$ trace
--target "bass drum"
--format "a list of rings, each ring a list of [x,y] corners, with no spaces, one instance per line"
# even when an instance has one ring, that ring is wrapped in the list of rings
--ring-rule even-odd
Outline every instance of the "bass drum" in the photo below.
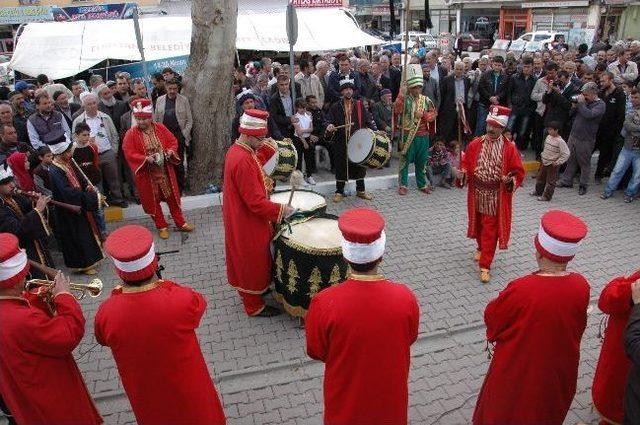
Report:
[[[291,206],[299,211],[297,212],[305,218],[308,218],[315,215],[326,213],[327,204],[325,198],[321,195],[315,192],[307,190],[296,190],[292,199]],[[286,204],[290,201],[291,190],[279,191],[274,193],[270,196],[270,200],[275,203]]]
[[[291,140],[289,139],[285,139],[281,141],[269,140],[264,142],[265,144],[269,144],[275,149],[275,153],[269,158],[263,166],[264,172],[274,180],[283,181],[287,181],[292,173],[295,169],[297,164],[298,158],[297,152]]]
[[[349,161],[356,164],[370,168],[376,169],[382,167],[391,157],[391,143],[385,132],[375,132],[369,129],[359,129],[353,134],[349,140],[347,150]]]
[[[342,256],[341,237],[336,216],[328,215],[323,216],[294,224],[284,230],[275,241],[274,246],[273,279],[275,283],[275,297],[289,314],[296,317],[304,317],[313,296],[322,290],[345,280],[348,272],[348,267]]]

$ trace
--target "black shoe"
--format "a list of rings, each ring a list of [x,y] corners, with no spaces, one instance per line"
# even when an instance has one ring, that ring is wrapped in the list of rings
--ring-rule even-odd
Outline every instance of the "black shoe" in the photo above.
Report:
[[[282,314],[282,312],[277,308],[269,305],[265,305],[264,309],[261,312],[254,316],[255,317],[272,317],[277,316]]]
[[[572,188],[573,186],[572,184],[564,183],[560,183],[555,187],[562,188]]]
[[[580,186],[579,189],[578,194],[581,196],[586,194],[587,192],[587,187],[585,186]]]

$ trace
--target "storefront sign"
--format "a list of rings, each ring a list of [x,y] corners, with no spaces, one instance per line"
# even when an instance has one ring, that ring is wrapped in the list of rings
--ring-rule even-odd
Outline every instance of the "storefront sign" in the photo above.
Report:
[[[292,0],[293,7],[343,7],[343,0]]]
[[[550,1],[530,3],[522,3],[521,8],[551,8],[578,7],[585,7],[589,6],[589,0],[562,0],[560,1]]]
[[[33,22],[53,21],[52,9],[51,6],[22,6],[20,7],[12,7],[0,8],[0,24],[17,24]]]
[[[116,4],[94,5],[70,7],[53,7],[52,12],[54,21],[73,21],[96,20],[123,19],[131,19],[136,5],[132,3],[123,3],[121,4]]]
[[[169,67],[179,74],[183,73],[188,65],[189,55],[170,58],[148,61],[146,63],[149,75],[162,72],[163,69]],[[141,62],[135,62],[137,63],[126,64],[108,68],[107,71],[106,80],[115,80],[115,74],[119,72],[128,72],[132,78],[143,78],[144,76],[143,67]]]

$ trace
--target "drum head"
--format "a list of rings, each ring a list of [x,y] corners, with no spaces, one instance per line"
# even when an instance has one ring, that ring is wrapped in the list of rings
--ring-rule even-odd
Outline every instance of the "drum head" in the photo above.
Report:
[[[337,219],[325,218],[315,218],[305,222],[292,225],[290,230],[286,230],[281,234],[296,244],[310,248],[321,249],[341,249],[342,236],[338,227],[338,223]]]
[[[373,149],[374,137],[375,135],[373,131],[369,129],[360,129],[353,133],[349,140],[347,149],[348,153],[348,159],[352,162],[358,164],[365,160]]]
[[[277,165],[279,161],[279,151],[277,148],[275,152],[271,157],[263,166],[263,171],[269,176],[271,176],[275,170]]]
[[[301,211],[313,211],[320,207],[324,207],[326,204],[325,198],[321,195],[317,193],[309,191],[300,191],[296,190],[292,200],[291,206]],[[275,203],[286,204],[288,203],[291,191],[275,192],[270,196],[270,200]]]

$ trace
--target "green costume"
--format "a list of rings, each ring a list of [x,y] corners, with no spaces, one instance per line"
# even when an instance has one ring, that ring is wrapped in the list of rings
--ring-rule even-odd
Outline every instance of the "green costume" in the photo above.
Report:
[[[426,166],[429,156],[429,148],[430,142],[428,134],[420,135],[416,135],[420,126],[422,119],[415,119],[416,112],[423,113],[434,107],[430,99],[423,95],[419,95],[416,99],[409,95],[404,98],[403,116],[399,119],[403,130],[403,134],[400,155],[400,169],[399,173],[400,185],[406,187],[408,183],[408,170],[411,163],[415,165],[416,182],[418,189],[423,189],[427,187],[426,170]]]

